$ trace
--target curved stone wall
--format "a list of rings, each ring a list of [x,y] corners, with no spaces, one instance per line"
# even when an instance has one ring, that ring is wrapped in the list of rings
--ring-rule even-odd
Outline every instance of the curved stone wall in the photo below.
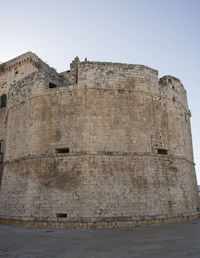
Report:
[[[8,163],[5,166],[5,172],[7,176],[3,178],[2,191],[4,198],[1,199],[1,215],[10,218],[26,218],[45,219],[51,220],[55,219],[57,214],[67,214],[68,219],[87,221],[99,220],[117,218],[133,218],[146,216],[171,215],[189,213],[197,211],[197,198],[195,184],[195,178],[193,165],[186,160],[178,158],[153,155],[116,154],[110,155],[104,154],[100,155],[90,154],[71,154],[40,157],[34,157]]]
[[[181,83],[177,78],[170,76],[165,76],[158,81],[158,72],[146,66],[92,62],[76,62],[76,76],[77,84],[69,85],[59,77],[42,71],[35,72],[17,84],[8,92],[9,100],[6,136],[6,144],[0,202],[0,216],[4,219],[63,222],[67,223],[115,221],[135,221],[184,216],[196,216],[199,212],[199,200],[193,158],[190,125],[190,111],[188,110],[186,93]],[[53,81],[58,86],[50,89],[47,84]],[[68,75],[64,75],[66,81]]]

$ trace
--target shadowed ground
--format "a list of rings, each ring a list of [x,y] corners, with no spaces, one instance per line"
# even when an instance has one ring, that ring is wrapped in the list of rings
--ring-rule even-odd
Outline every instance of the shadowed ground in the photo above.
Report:
[[[41,229],[28,228],[6,225],[0,225],[0,257],[18,257],[23,258],[27,257],[31,258],[40,257],[85,257],[90,258],[95,257],[110,258],[119,257],[123,258],[134,257],[192,257],[200,257],[200,220],[197,220],[188,222],[135,228],[96,229]]]

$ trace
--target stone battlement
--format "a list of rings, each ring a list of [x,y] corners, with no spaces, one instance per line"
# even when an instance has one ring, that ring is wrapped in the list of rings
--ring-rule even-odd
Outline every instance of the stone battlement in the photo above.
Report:
[[[84,61],[79,63],[81,64],[79,65],[86,66],[96,66],[96,65],[100,67],[112,67],[112,68],[116,66],[120,68],[131,69],[141,71],[148,71],[153,73],[157,75],[158,75],[158,71],[149,67],[144,65],[134,64],[120,63],[110,62],[106,62],[90,61]]]

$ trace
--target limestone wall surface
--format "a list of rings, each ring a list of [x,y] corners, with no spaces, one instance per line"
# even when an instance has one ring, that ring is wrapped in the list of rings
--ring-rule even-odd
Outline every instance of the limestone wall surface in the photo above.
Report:
[[[5,218],[19,219],[58,220],[61,213],[66,221],[102,221],[106,219],[112,220],[117,218],[134,220],[146,216],[173,216],[199,212],[199,199],[193,158],[190,122],[190,112],[188,108],[186,92],[181,83],[176,77],[166,76],[158,80],[158,72],[145,66],[94,62],[80,62],[77,57],[72,64],[70,71],[59,74],[35,58],[34,69],[9,87],[8,93],[8,107],[0,109],[0,119],[4,125],[0,132],[0,136],[4,141],[5,145],[4,156],[4,166],[1,186],[0,205],[0,217]]]
[[[47,218],[51,219],[56,218],[56,214],[67,214],[68,220],[88,220],[118,217],[137,217],[188,213],[197,210],[198,195],[196,192],[195,177],[193,165],[182,159],[177,159],[166,157],[131,155],[68,155],[63,156],[27,159],[6,164],[6,170],[7,176],[3,178],[1,201],[1,215],[9,217],[40,218]]]

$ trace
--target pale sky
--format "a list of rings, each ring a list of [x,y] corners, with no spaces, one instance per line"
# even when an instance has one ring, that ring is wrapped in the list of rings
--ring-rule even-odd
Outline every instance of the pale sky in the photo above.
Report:
[[[179,78],[187,91],[189,107],[192,113],[192,127],[194,154],[197,177],[200,185],[200,154],[199,150],[200,142],[200,122],[199,118],[200,98],[200,78],[199,74],[200,62],[200,0],[0,0],[0,62],[7,61],[28,51],[32,51],[59,72],[69,69],[70,63],[76,55],[82,60],[86,57],[92,61],[107,61],[146,65],[158,70],[160,77],[168,74]]]

